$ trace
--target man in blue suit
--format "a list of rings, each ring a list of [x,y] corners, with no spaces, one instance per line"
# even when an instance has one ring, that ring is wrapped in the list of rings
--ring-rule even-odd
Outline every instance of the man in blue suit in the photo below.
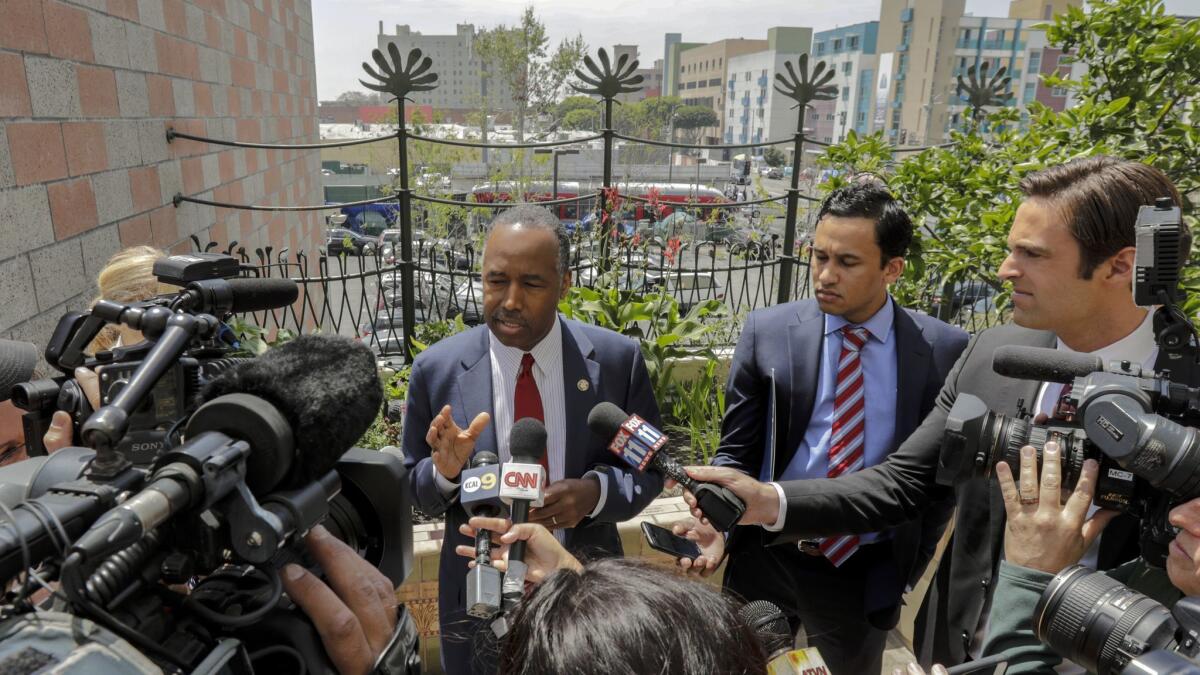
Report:
[[[661,427],[661,418],[638,344],[614,332],[559,317],[556,306],[571,286],[568,238],[557,217],[542,207],[516,207],[496,217],[486,244],[482,268],[484,325],[440,341],[418,356],[411,371],[403,435],[403,449],[416,506],[430,516],[445,515],[445,532],[439,569],[439,613],[443,669],[450,674],[495,672],[494,652],[487,649],[487,627],[464,613],[467,561],[455,554],[455,545],[471,543],[458,529],[468,519],[458,500],[458,478],[475,452],[490,451],[509,461],[508,434],[516,418],[542,418],[547,430],[548,483],[543,507],[531,510],[530,520],[553,530],[560,541],[577,556],[620,555],[622,551],[616,524],[633,517],[661,493],[661,477],[626,470],[585,424],[592,406],[606,400]]]
[[[881,462],[917,427],[931,407],[947,373],[967,343],[967,333],[930,317],[904,310],[891,298],[887,287],[900,277],[914,229],[911,220],[887,190],[876,183],[857,183],[833,191],[821,206],[814,235],[811,271],[815,298],[751,312],[739,340],[729,375],[721,444],[712,464],[732,467],[763,481],[841,476]],[[724,585],[749,601],[763,599],[780,604],[796,629],[800,624],[834,673],[879,673],[887,631],[897,624],[902,593],[923,574],[948,518],[949,503],[906,525],[875,533],[769,546],[771,534],[757,527],[736,527],[726,543],[709,534],[702,567],[714,570],[725,547],[730,551]]]

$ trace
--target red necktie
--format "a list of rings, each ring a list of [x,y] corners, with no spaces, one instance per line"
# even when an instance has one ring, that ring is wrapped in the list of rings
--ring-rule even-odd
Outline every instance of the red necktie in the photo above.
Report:
[[[865,417],[865,401],[864,380],[861,366],[860,351],[867,339],[867,332],[864,328],[847,326],[842,328],[842,345],[838,365],[834,405],[834,417],[828,463],[828,477],[835,478],[861,469],[864,463]],[[841,566],[859,547],[859,538],[856,534],[822,539],[819,549],[834,566]]]
[[[542,402],[532,371],[535,362],[531,353],[525,353],[522,358],[517,377],[514,399],[514,421],[524,418],[532,418],[544,423],[544,414]],[[549,470],[547,453],[543,452],[541,460],[541,464],[546,470],[547,481],[549,481]]]

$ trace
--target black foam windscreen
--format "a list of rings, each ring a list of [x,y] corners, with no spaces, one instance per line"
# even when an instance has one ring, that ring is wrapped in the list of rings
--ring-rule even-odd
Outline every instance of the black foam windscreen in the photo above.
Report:
[[[546,450],[547,432],[543,423],[533,418],[522,418],[514,423],[509,436],[509,450],[514,462],[531,463],[538,463],[544,455]]]
[[[629,417],[621,408],[610,402],[602,402],[595,405],[589,413],[587,423],[593,434],[607,441],[612,439],[617,433],[621,426]]]
[[[756,600],[742,606],[738,611],[740,618],[754,630],[770,659],[775,657],[792,649],[794,642],[789,623],[785,615],[779,607],[768,601],[762,600]]]
[[[246,393],[262,398],[276,407],[290,425],[294,435],[297,457],[279,485],[281,489],[296,488],[310,484],[333,469],[337,461],[368,429],[381,409],[383,394],[374,355],[363,343],[344,337],[320,335],[302,336],[224,372],[207,384],[202,394],[205,401],[230,393]]]
[[[1007,377],[1063,383],[1072,383],[1076,377],[1081,377],[1104,369],[1104,361],[1098,356],[1038,347],[1005,345],[996,349],[993,356],[993,369],[996,373]]]
[[[499,458],[495,453],[488,451],[482,451],[475,454],[471,460],[471,467],[475,468],[483,466],[491,466],[499,463]]]
[[[298,296],[298,286],[293,280],[284,278],[236,278],[227,280],[232,294],[232,313],[253,312],[285,307],[294,303]]]

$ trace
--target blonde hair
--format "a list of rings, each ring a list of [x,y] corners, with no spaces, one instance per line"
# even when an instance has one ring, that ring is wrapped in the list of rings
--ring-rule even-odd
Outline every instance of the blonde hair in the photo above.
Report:
[[[93,305],[101,300],[125,303],[137,302],[149,299],[161,292],[159,283],[153,272],[154,262],[166,256],[165,252],[150,246],[134,246],[120,251],[112,256],[96,278],[99,294],[93,301]],[[88,347],[90,353],[112,349],[116,344],[121,332],[116,326],[106,325]]]

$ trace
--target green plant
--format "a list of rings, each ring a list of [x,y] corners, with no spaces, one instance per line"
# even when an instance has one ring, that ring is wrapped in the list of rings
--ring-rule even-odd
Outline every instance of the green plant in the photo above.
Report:
[[[697,303],[684,315],[680,315],[678,301],[664,293],[639,294],[619,290],[617,281],[623,272],[618,269],[606,273],[594,287],[572,287],[567,296],[559,305],[559,309],[565,316],[610,329],[638,340],[657,399],[664,402],[671,394],[670,379],[672,360],[689,356],[715,358],[711,345],[704,340],[722,324],[716,321],[728,315],[728,311],[720,300],[708,300]]]
[[[721,425],[725,411],[725,395],[723,378],[717,375],[718,361],[710,358],[706,363],[704,372],[698,377],[689,381],[676,381],[671,383],[670,412],[666,426],[668,432],[688,435],[691,456],[678,458],[682,461],[698,464],[708,464],[719,446],[721,434]]]
[[[239,348],[228,355],[232,357],[253,357],[261,355],[270,348],[279,346],[297,337],[297,333],[288,329],[278,329],[272,339],[267,338],[269,331],[247,321],[240,317],[235,317],[227,323],[239,342]]]

